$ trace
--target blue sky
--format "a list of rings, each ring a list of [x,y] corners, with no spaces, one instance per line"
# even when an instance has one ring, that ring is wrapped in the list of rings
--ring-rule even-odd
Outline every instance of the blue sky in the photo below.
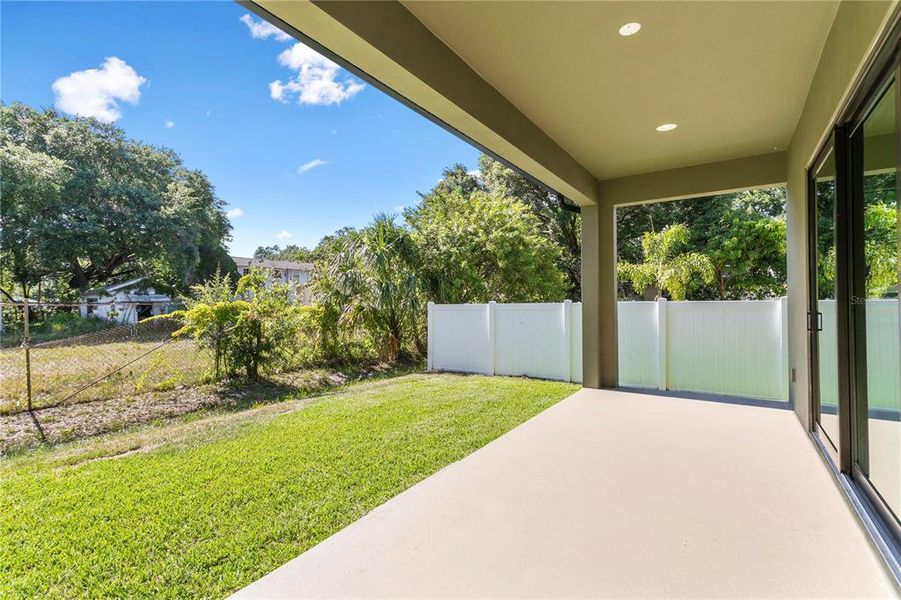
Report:
[[[177,150],[188,167],[205,171],[233,213],[233,254],[248,255],[259,245],[294,243],[309,246],[340,227],[365,225],[377,212],[394,212],[417,201],[416,191],[428,191],[440,177],[443,168],[457,162],[477,168],[478,151],[391,98],[272,30],[237,4],[229,2],[4,2],[0,3],[0,79],[2,102],[22,101],[34,107],[52,107],[115,121],[129,136]]]

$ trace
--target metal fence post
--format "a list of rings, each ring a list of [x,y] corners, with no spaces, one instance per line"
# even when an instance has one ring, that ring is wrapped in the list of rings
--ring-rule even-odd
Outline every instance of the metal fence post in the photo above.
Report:
[[[656,304],[657,322],[657,340],[658,344],[657,351],[657,386],[659,390],[667,390],[667,339],[666,308],[667,310],[666,298],[659,297]]]
[[[32,412],[32,394],[31,371],[30,349],[29,314],[29,302],[27,297],[24,302],[23,315],[23,337],[22,344],[25,353],[26,373],[26,397],[28,410]]]

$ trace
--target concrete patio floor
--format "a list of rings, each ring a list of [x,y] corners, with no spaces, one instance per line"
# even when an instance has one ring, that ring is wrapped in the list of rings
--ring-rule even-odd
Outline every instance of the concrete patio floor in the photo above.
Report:
[[[483,448],[402,493],[343,530],[236,594],[239,598],[320,597],[894,597],[898,593],[795,415],[787,410],[585,388]]]

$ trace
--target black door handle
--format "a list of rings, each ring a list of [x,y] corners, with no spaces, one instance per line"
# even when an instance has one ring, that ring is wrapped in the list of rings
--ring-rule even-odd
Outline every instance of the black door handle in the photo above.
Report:
[[[807,312],[808,320],[808,331],[823,331],[823,316],[821,312],[815,312],[817,320],[816,328],[814,329],[813,321],[812,317],[814,313]]]

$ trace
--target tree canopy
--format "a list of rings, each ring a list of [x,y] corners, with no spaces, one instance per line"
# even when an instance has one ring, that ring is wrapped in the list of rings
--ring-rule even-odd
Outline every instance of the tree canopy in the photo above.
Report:
[[[409,231],[389,216],[379,214],[371,224],[360,230],[346,229],[325,241],[321,251],[322,257],[316,265],[313,287],[315,298],[323,306],[326,323],[358,330],[368,333],[382,360],[395,360],[412,343],[421,353],[424,349],[422,339],[422,318],[423,296],[416,268],[416,252]]]
[[[674,300],[685,300],[691,291],[701,283],[712,283],[714,278],[714,267],[710,258],[699,252],[683,251],[690,237],[689,228],[682,224],[668,226],[658,232],[646,232],[642,239],[644,259],[642,263],[618,262],[618,275],[621,281],[631,282],[634,288],[642,290],[653,289],[658,298],[663,291],[669,293]]]
[[[645,259],[644,239],[647,233],[661,232],[672,226],[683,225],[687,231],[679,234],[681,252],[702,255],[708,259],[713,270],[713,278],[697,277],[690,282],[686,298],[697,300],[720,300],[759,299],[784,295],[786,288],[785,188],[772,188],[709,197],[623,207],[617,210],[617,240],[618,260],[624,264],[641,264]],[[643,297],[654,291],[644,288],[644,279],[635,280],[620,278],[620,298]]]
[[[254,252],[253,258],[258,259],[279,260],[299,262],[311,262],[313,259],[313,252],[308,248],[292,244],[288,244],[283,248],[278,244],[270,246],[259,246]]]
[[[516,199],[526,205],[538,220],[540,234],[551,243],[559,247],[560,251],[557,261],[558,268],[563,272],[567,280],[567,297],[575,302],[581,300],[581,217],[579,213],[563,210],[556,197],[550,194],[547,190],[515,171],[486,155],[482,155],[479,161],[481,178],[488,192],[497,196]]]
[[[83,290],[126,277],[143,276],[163,290],[186,290],[192,283],[206,279],[220,266],[223,270],[235,269],[223,244],[229,239],[230,224],[209,180],[202,172],[186,168],[176,152],[127,138],[121,128],[92,119],[64,117],[52,110],[36,111],[22,104],[0,106],[0,162],[2,166],[2,197],[0,250],[9,281],[27,295],[31,287],[43,280],[61,281],[72,290]]]
[[[540,223],[525,204],[511,198],[475,190],[467,196],[460,188],[450,191],[441,189],[424,197],[418,207],[407,212],[406,216],[412,230],[412,238],[417,248],[422,280],[430,299],[443,303],[502,302],[562,301],[567,293],[564,278],[558,267],[561,250],[539,233]]]
[[[383,214],[361,229],[345,228],[325,237],[311,253],[314,258],[313,299],[319,304],[323,343],[334,349],[341,347],[342,332],[365,332],[382,359],[391,360],[406,353],[425,353],[425,307],[428,301],[443,303],[560,301],[566,297],[567,284],[559,266],[561,249],[542,234],[540,221],[524,202],[491,192],[475,174],[458,165],[445,170],[443,179],[429,192],[421,195],[419,204],[404,211],[403,222]]]

